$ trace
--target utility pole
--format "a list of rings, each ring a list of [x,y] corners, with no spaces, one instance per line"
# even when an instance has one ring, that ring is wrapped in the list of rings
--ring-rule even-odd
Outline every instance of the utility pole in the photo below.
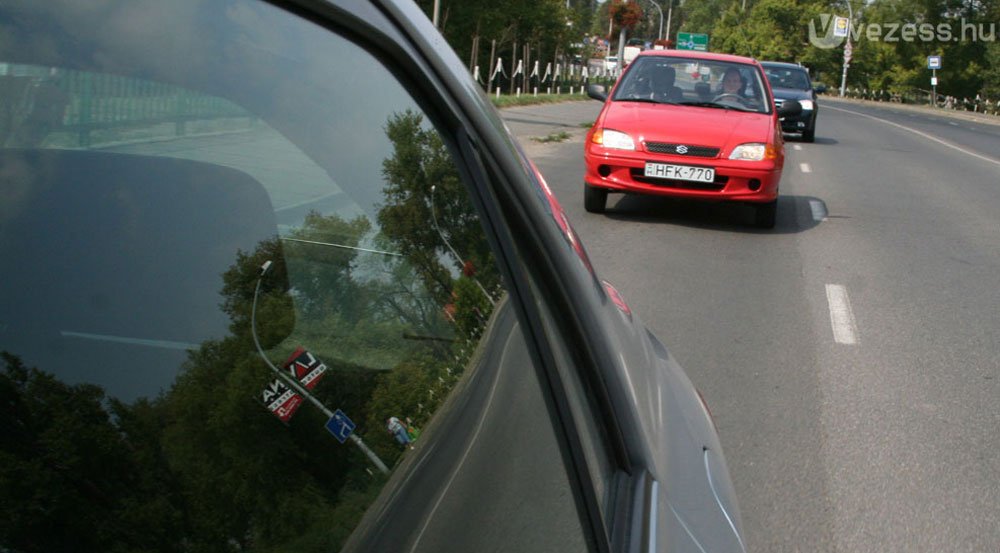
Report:
[[[624,49],[626,38],[626,30],[623,25],[620,32],[617,57],[618,61],[615,69],[616,75],[620,75],[623,69],[624,61]],[[629,0],[623,0],[623,4],[627,4]]]
[[[669,38],[671,35],[670,31],[671,27],[672,5],[674,2],[674,0],[668,0],[668,9],[666,29],[666,34],[663,38],[670,40]]]
[[[844,97],[846,89],[846,82],[848,70],[850,63],[853,48],[851,44],[851,32],[853,25],[853,13],[850,0],[846,1],[849,13],[848,22],[847,35],[844,48],[844,57],[841,83],[839,93],[839,97]]]

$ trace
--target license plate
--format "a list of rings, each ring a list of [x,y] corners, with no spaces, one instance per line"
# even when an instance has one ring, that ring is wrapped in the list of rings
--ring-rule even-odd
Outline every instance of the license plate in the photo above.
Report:
[[[715,168],[688,166],[647,162],[645,166],[644,176],[649,177],[688,181],[712,183],[715,177]]]

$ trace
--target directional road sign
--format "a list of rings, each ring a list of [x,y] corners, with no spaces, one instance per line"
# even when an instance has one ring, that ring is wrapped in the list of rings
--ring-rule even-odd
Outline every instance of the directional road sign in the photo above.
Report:
[[[694,33],[678,32],[676,47],[679,50],[687,50],[708,51],[709,35],[705,34]]]

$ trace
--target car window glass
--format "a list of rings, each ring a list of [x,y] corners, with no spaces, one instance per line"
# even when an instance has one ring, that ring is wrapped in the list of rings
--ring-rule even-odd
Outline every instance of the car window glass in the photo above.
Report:
[[[499,545],[515,551],[582,551],[588,546],[557,434],[528,348],[458,165],[450,135],[389,64],[348,39],[264,4],[242,0],[107,3],[98,10],[70,2],[7,4],[0,9],[0,99],[0,256],[18,266],[0,288],[0,394],[10,408],[4,424],[2,510],[1,550],[337,551],[341,550],[407,551],[482,550]]]
[[[766,71],[767,77],[772,86],[776,88],[785,88],[801,90],[806,90],[810,89],[810,85],[809,78],[806,72],[798,69],[791,69],[769,68]]]
[[[640,56],[630,66],[615,89],[613,99],[619,101],[644,101],[651,100],[663,103],[701,103],[761,113],[770,113],[769,103],[764,100],[765,94],[759,71],[752,65],[714,60],[693,59],[669,56]],[[731,74],[732,86],[724,82],[727,74]]]

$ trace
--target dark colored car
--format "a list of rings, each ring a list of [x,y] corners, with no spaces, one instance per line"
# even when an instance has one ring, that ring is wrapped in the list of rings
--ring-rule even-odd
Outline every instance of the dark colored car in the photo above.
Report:
[[[807,69],[801,65],[789,63],[768,61],[761,61],[770,84],[776,105],[780,107],[785,102],[789,100],[797,100],[802,107],[801,113],[794,116],[785,116],[782,120],[782,128],[784,132],[801,134],[802,141],[813,142],[815,138],[816,122],[819,107],[817,93],[824,91],[825,87],[815,90],[823,85],[814,88]]]
[[[13,0],[0,3],[0,97],[5,108],[0,127],[0,255],[7,267],[0,293],[0,551],[317,551],[430,552],[453,551],[744,551],[739,512],[714,424],[691,381],[614,288],[598,276],[558,202],[479,88],[416,4],[409,1],[107,0]]]

